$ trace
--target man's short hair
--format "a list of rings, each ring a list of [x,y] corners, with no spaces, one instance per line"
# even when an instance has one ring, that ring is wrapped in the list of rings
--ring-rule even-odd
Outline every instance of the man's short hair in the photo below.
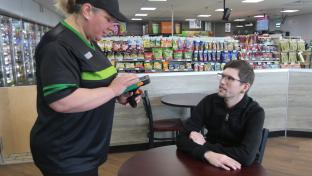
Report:
[[[237,69],[239,72],[239,79],[243,82],[249,83],[251,85],[253,84],[255,76],[253,69],[253,68],[247,61],[241,60],[233,60],[229,62],[224,66],[224,71],[226,68],[230,68]]]

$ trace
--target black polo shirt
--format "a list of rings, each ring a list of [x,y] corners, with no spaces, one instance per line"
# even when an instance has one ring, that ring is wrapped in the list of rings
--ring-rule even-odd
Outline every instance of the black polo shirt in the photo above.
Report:
[[[47,172],[54,173],[72,173],[81,172],[93,169],[97,167],[106,160],[112,128],[115,100],[115,98],[97,108],[85,112],[75,113],[63,113],[55,112],[48,105],[69,95],[79,88],[95,88],[108,86],[117,74],[116,70],[102,52],[95,42],[91,43],[86,40],[73,28],[63,21],[50,31],[44,35],[36,49],[35,57],[36,61],[37,91],[37,109],[38,117],[31,131],[30,142],[32,154],[36,165],[41,169]]]
[[[226,155],[234,159],[244,165],[249,165],[254,161],[258,152],[260,142],[262,134],[262,130],[265,116],[263,108],[251,98],[245,95],[242,100],[231,109],[227,108],[223,98],[216,94],[211,94],[206,97],[197,105],[191,118],[186,121],[185,126],[185,130],[177,137],[177,145],[179,149],[188,153],[197,159],[204,160],[204,153],[208,151],[212,151]],[[188,138],[190,131],[200,131],[203,126],[209,131],[206,135],[206,143],[203,145],[198,145]]]

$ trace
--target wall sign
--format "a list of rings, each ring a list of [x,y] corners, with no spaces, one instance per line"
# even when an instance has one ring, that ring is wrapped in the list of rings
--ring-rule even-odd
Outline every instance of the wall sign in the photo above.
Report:
[[[231,23],[225,23],[225,32],[231,32]]]

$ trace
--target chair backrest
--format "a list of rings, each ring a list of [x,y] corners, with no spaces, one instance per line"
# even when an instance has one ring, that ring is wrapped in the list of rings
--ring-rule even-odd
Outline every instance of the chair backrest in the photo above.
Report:
[[[259,152],[257,157],[256,160],[258,163],[262,163],[262,160],[263,158],[266,145],[269,133],[269,130],[265,128],[263,128],[262,132],[262,136],[259,148]]]
[[[144,107],[146,114],[146,116],[149,120],[149,126],[150,130],[153,129],[153,117],[152,110],[150,102],[148,95],[148,91],[146,89],[142,95],[142,98]]]

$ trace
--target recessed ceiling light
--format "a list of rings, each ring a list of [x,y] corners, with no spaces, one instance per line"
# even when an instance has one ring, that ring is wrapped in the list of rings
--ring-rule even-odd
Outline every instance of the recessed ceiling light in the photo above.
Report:
[[[148,14],[135,14],[135,16],[143,16],[141,17],[145,16],[148,16]]]
[[[246,19],[236,19],[233,21],[239,22],[246,21]]]
[[[252,27],[253,25],[253,23],[249,23],[244,25],[247,27]]]
[[[280,12],[284,13],[292,13],[300,11],[298,10],[284,10]]]
[[[168,0],[149,0],[147,1],[154,2],[164,2]]]
[[[238,25],[235,27],[239,28],[243,28],[245,26],[241,25]]]
[[[225,10],[222,8],[214,10],[218,12],[223,12]]]
[[[185,19],[185,21],[193,21],[197,19],[195,19]]]
[[[144,10],[149,11],[156,10],[156,8],[154,7],[143,7],[139,10]]]
[[[258,3],[263,1],[265,0],[243,0],[242,3]]]
[[[130,20],[137,21],[141,21],[143,19],[141,18],[133,18]]]
[[[266,16],[262,15],[257,15],[253,17],[257,18],[264,18]]]
[[[212,15],[199,15],[196,17],[210,17]]]

